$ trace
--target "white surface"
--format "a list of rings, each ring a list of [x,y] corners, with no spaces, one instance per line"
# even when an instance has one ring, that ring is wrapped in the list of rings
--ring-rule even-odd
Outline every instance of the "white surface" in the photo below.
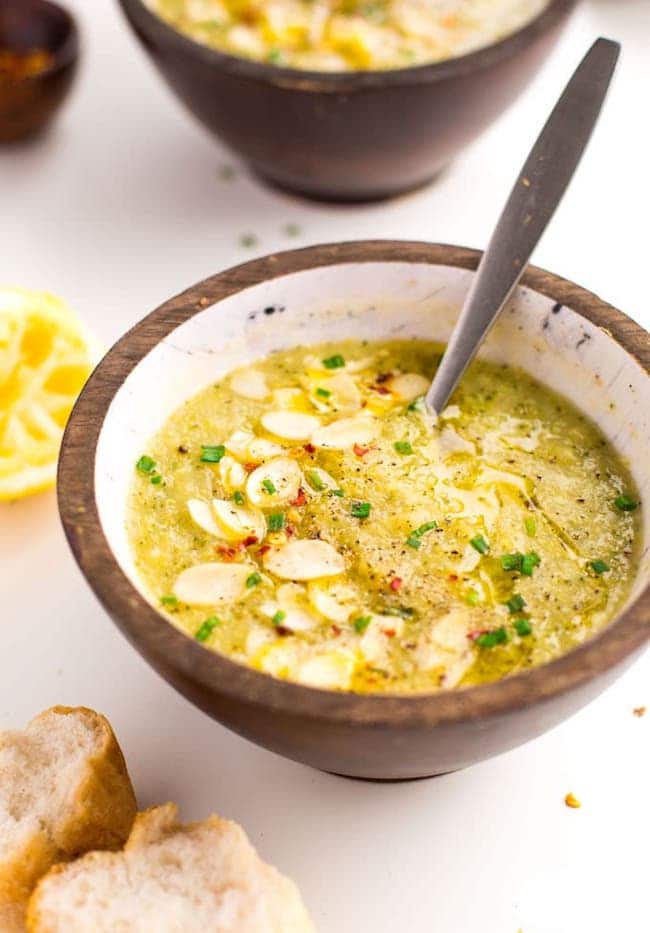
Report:
[[[17,725],[56,702],[91,705],[110,715],[126,753],[142,806],[174,798],[189,818],[214,810],[243,822],[260,851],[299,882],[321,933],[575,933],[646,933],[650,924],[647,902],[647,840],[650,827],[648,738],[650,716],[635,718],[631,708],[650,703],[648,655],[602,698],[560,728],[527,746],[455,776],[405,785],[367,785],[326,776],[264,752],[222,729],[174,693],[129,648],[91,596],[66,548],[51,493],[0,511],[0,726]],[[389,204],[351,209],[308,205],[263,189],[245,175],[226,183],[216,176],[224,156],[179,110],[131,39],[112,0],[70,0],[85,25],[85,62],[74,99],[52,135],[31,147],[0,150],[0,280],[57,291],[75,304],[106,344],[163,299],[194,281],[254,254],[314,242],[370,236],[417,238],[483,245],[520,162],[556,94],[588,42],[599,33],[623,40],[625,53],[618,81],[584,167],[536,260],[592,289],[650,327],[647,293],[648,140],[645,116],[650,75],[650,4],[645,0],[591,0],[583,5],[547,70],[513,110],[454,165],[435,187]],[[562,797],[571,789],[583,800],[582,810],[567,810]],[[251,231],[260,238],[253,251],[238,246],[239,235]],[[300,237],[290,240],[281,229],[293,221],[304,228]]]

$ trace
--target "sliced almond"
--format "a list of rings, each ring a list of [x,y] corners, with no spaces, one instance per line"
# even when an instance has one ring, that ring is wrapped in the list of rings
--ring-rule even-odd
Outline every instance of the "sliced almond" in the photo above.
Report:
[[[294,441],[303,441],[308,440],[312,433],[320,427],[320,419],[313,415],[293,411],[279,410],[267,412],[261,417],[261,423],[268,432],[279,438]]]
[[[361,394],[357,385],[353,378],[345,372],[339,372],[327,382],[327,389],[332,392],[332,396],[333,408],[339,412],[352,413],[358,411],[361,407]]]
[[[352,656],[341,652],[329,652],[308,659],[300,665],[296,679],[302,684],[316,688],[327,689],[340,689],[344,690],[349,688],[354,674],[355,662]]]
[[[238,600],[246,591],[246,580],[250,573],[250,565],[231,563],[210,562],[191,567],[180,574],[173,587],[173,593],[182,602],[192,606],[207,606],[223,604]]]
[[[449,405],[441,412],[440,416],[441,420],[453,420],[458,419],[461,415],[461,408],[457,405]]]
[[[356,417],[339,419],[326,426],[320,428],[311,435],[311,443],[318,448],[341,450],[353,447],[355,444],[362,445],[368,444],[377,438],[380,432],[380,425],[375,419],[361,415]]]
[[[342,580],[332,581],[313,581],[309,583],[308,590],[309,602],[319,613],[327,619],[339,623],[346,622],[359,605],[358,593],[350,584]]]
[[[345,569],[345,562],[342,556],[328,543],[317,539],[289,541],[281,547],[272,549],[266,554],[264,559],[266,568],[280,578],[290,580],[311,580],[341,574]]]
[[[221,481],[227,492],[231,492],[243,488],[245,485],[248,475],[240,463],[235,458],[227,453],[221,460],[219,464],[219,476]]]
[[[211,503],[203,500],[195,499],[190,499],[187,503],[188,511],[195,524],[208,533],[218,538],[224,538],[223,532],[217,523],[212,508]]]
[[[259,438],[255,437],[248,445],[247,450],[247,454],[251,461],[255,463],[262,463],[268,461],[274,457],[281,456],[287,452],[287,448],[264,438]]]
[[[239,370],[232,375],[230,381],[231,389],[237,394],[245,398],[253,400],[263,400],[269,395],[269,391],[264,374],[258,370],[253,368]]]
[[[255,440],[256,435],[249,431],[240,430],[235,432],[229,439],[225,441],[225,445],[228,451],[241,460],[246,460],[248,456],[248,447],[251,442]]]
[[[403,620],[394,616],[374,614],[360,642],[360,649],[366,660],[378,666],[388,666],[390,648],[394,638],[402,635],[404,626]]]
[[[279,457],[270,460],[252,472],[247,480],[246,493],[252,505],[269,508],[285,504],[295,499],[303,481],[302,471],[294,459]]]
[[[221,535],[230,541],[237,542],[242,541],[252,536],[261,542],[266,534],[266,521],[263,513],[258,509],[237,505],[233,502],[228,500],[214,499],[212,503],[212,509],[218,526],[221,530]]]
[[[388,388],[405,401],[411,401],[427,392],[430,385],[430,381],[420,374],[412,373],[402,373],[391,378],[388,383]]]
[[[289,605],[286,608],[278,602],[270,602],[264,604],[261,608],[262,613],[272,619],[276,617],[278,613],[282,612],[281,626],[293,632],[302,632],[312,630],[319,625],[319,620],[312,614],[306,610],[298,606]]]

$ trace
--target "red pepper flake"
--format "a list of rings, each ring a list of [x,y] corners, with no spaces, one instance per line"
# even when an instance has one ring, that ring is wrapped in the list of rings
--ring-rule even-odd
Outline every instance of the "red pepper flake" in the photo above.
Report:
[[[255,469],[257,469],[258,464],[253,462],[247,462],[243,464],[244,468],[248,473],[252,473]]]
[[[457,582],[459,578],[457,574],[453,573],[452,573],[448,575],[448,579],[453,582]]]
[[[361,446],[355,443],[353,446],[353,451],[356,456],[361,458],[368,454],[371,448]]]
[[[341,629],[338,625],[334,624],[331,627],[331,631],[333,636],[336,637],[340,636],[342,630]]]
[[[383,633],[388,637],[393,637],[396,635],[396,631],[393,627],[388,629],[383,629]]]
[[[310,443],[306,443],[308,444],[303,445],[303,448],[308,454],[313,455],[316,451],[316,449],[314,445]]]
[[[216,549],[217,551],[225,562],[233,562],[236,558],[238,553],[238,549],[233,547],[228,547],[223,545],[219,545]]]
[[[386,373],[381,373],[377,375],[375,382],[380,385],[389,381],[392,377],[392,372],[384,372]]]
[[[479,637],[484,634],[485,634],[490,630],[485,629],[481,630],[476,630],[469,632],[467,636],[471,641],[475,641]]]
[[[259,548],[258,554],[263,555],[267,553],[271,550],[271,546],[267,544]]]
[[[254,535],[249,535],[243,542],[244,547],[249,547],[258,543],[258,537]]]
[[[290,525],[286,525],[284,530],[287,536],[291,537],[295,534],[295,530],[294,526]]]
[[[390,390],[386,387],[382,385],[371,385],[370,388],[378,394],[385,396],[390,394]]]
[[[299,507],[303,506],[307,503],[307,498],[304,489],[300,486],[297,497],[290,503],[292,506]]]
[[[277,634],[281,637],[286,637],[293,634],[292,630],[285,627],[280,625],[274,627]]]
[[[399,591],[402,586],[403,582],[402,578],[394,577],[390,582],[390,589],[395,592]]]

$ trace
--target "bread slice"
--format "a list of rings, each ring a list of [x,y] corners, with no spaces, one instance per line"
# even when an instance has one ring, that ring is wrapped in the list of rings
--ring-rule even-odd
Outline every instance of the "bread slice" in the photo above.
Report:
[[[37,881],[57,862],[66,861],[93,849],[121,847],[129,834],[137,809],[133,790],[121,751],[108,721],[96,712],[83,708],[55,707],[40,714],[22,731],[0,731],[0,930],[4,933],[23,931],[26,903]]]
[[[313,933],[314,929],[295,884],[262,861],[238,824],[212,816],[203,822],[179,825],[177,805],[167,804],[138,815],[125,850],[120,853],[92,853],[71,864],[56,866],[38,885],[29,903],[27,925],[29,933],[175,933]]]

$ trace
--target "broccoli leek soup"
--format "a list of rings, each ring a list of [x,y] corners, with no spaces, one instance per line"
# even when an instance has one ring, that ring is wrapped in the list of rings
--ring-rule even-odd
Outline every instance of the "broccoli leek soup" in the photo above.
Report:
[[[626,598],[637,560],[638,500],[627,470],[600,431],[569,404],[520,371],[482,361],[474,363],[435,427],[423,410],[422,396],[441,356],[441,347],[418,340],[380,343],[348,342],[279,352],[208,387],[174,413],[137,462],[127,521],[137,568],[147,592],[176,625],[209,648],[274,676],[308,685],[361,692],[417,692],[490,681],[553,658],[575,646],[612,619]]]
[[[201,0],[145,0],[151,8],[174,27],[199,42],[234,55],[302,69],[328,71],[400,68],[452,58],[490,44],[519,29],[548,5],[548,0],[372,0]]]

